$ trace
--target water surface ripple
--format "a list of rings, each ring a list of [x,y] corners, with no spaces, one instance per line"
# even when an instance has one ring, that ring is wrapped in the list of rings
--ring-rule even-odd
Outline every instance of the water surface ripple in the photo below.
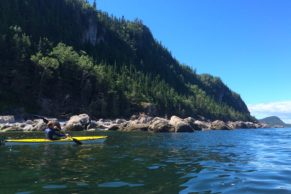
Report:
[[[19,194],[42,193],[165,193],[178,193],[182,194],[195,193],[291,193],[291,129],[257,129],[255,130],[209,131],[190,133],[168,134],[130,133],[120,133],[114,132],[106,133],[109,137],[104,144],[91,144],[79,146],[69,145],[60,145],[0,146],[0,193],[15,193]],[[24,134],[28,137],[35,136],[42,136],[42,134]],[[0,134],[12,137],[20,134]]]

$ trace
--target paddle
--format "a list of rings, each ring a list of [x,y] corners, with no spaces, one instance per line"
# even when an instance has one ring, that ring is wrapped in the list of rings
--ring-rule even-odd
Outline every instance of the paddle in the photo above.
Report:
[[[0,137],[0,146],[3,145],[5,145],[6,139],[8,138],[4,137]]]
[[[78,140],[75,138],[74,139],[71,135],[67,135],[78,145],[82,145],[82,142]]]
[[[77,139],[72,137],[72,136],[68,134],[68,138],[69,137],[78,145],[82,145],[82,142],[78,140]],[[43,123],[47,123],[46,124],[50,121],[44,117],[38,115],[34,115],[34,116],[39,118],[43,120],[45,122]]]

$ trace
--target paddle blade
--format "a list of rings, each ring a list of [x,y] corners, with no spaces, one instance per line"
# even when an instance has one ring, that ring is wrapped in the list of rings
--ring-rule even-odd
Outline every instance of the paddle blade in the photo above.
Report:
[[[32,115],[35,117],[39,119],[42,119],[45,124],[46,122],[46,125],[49,121],[49,120],[42,116],[38,115]]]
[[[77,138],[72,138],[73,141],[78,145],[82,145],[82,142],[76,139]]]

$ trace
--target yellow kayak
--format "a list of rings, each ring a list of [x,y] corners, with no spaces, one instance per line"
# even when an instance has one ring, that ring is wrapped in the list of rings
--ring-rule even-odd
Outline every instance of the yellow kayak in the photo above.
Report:
[[[68,137],[68,138],[56,140],[51,140],[42,138],[24,139],[9,139],[5,140],[5,142],[16,143],[59,143],[74,142],[74,140],[70,137]],[[79,141],[83,143],[88,142],[103,142],[108,137],[106,136],[74,136],[73,138],[78,140]]]

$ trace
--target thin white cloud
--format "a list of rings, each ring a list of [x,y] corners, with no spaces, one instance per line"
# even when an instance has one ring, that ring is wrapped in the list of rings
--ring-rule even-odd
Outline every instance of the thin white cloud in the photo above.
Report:
[[[291,101],[280,101],[282,102],[278,102],[262,103],[258,104],[248,105],[248,107],[252,115],[259,119],[270,116],[277,116],[287,123],[291,123]]]

